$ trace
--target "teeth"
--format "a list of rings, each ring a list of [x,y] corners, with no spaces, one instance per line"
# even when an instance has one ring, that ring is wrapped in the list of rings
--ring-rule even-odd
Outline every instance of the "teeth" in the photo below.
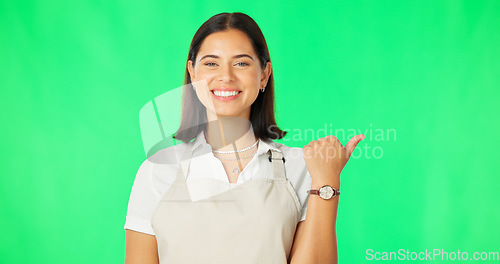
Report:
[[[216,96],[225,97],[233,96],[239,93],[238,91],[214,91],[216,90],[213,91]]]

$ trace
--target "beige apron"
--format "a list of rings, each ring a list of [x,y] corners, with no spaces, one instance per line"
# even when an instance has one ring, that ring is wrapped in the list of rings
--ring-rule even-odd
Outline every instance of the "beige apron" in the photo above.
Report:
[[[209,264],[233,264],[237,263],[260,264],[286,264],[291,248],[297,224],[300,219],[301,206],[294,189],[286,178],[283,156],[281,152],[270,149],[267,156],[263,155],[256,158],[272,159],[273,169],[273,179],[254,179],[240,184],[228,190],[205,199],[193,202],[192,203],[186,183],[186,176],[192,154],[189,147],[184,154],[179,171],[174,182],[162,198],[152,216],[152,226],[156,236],[160,264],[178,264],[183,263],[196,264],[200,263]]]

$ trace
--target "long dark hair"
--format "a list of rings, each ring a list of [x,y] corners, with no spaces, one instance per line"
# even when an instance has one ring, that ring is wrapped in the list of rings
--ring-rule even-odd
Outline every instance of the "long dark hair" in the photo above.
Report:
[[[187,60],[191,60],[194,66],[198,52],[204,39],[211,34],[217,32],[232,29],[237,29],[247,34],[251,41],[254,49],[258,56],[261,63],[261,68],[265,69],[267,62],[270,62],[270,57],[266,41],[257,23],[249,16],[243,13],[237,12],[231,13],[221,13],[213,16],[204,23],[200,27],[195,34],[191,43]],[[182,94],[182,109],[181,124],[179,128],[172,137],[176,139],[188,143],[197,136],[200,132],[205,130],[207,121],[206,110],[205,106],[200,102],[191,84],[191,77],[188,71],[186,62],[183,96]],[[250,121],[253,128],[255,137],[262,140],[279,139],[283,138],[287,132],[280,130],[276,124],[274,112],[274,82],[273,73],[270,74],[264,93],[260,92],[254,103],[251,106]]]

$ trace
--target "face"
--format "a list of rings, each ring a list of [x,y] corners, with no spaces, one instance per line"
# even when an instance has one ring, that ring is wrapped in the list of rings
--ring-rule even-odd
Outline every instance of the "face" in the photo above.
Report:
[[[187,64],[192,83],[195,83],[197,96],[207,109],[207,115],[212,117],[217,116],[223,116],[240,117],[249,119],[251,106],[258,96],[261,89],[266,86],[271,72],[271,63],[268,62],[265,69],[261,68],[258,56],[255,52],[249,38],[244,32],[234,29],[213,33],[206,37],[202,44],[198,53],[193,68],[193,63],[190,59]]]

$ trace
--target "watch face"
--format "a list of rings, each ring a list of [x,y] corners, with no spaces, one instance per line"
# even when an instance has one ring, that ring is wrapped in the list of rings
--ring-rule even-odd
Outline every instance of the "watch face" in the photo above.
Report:
[[[329,199],[334,195],[334,191],[333,188],[327,185],[319,189],[319,195],[324,199]]]

